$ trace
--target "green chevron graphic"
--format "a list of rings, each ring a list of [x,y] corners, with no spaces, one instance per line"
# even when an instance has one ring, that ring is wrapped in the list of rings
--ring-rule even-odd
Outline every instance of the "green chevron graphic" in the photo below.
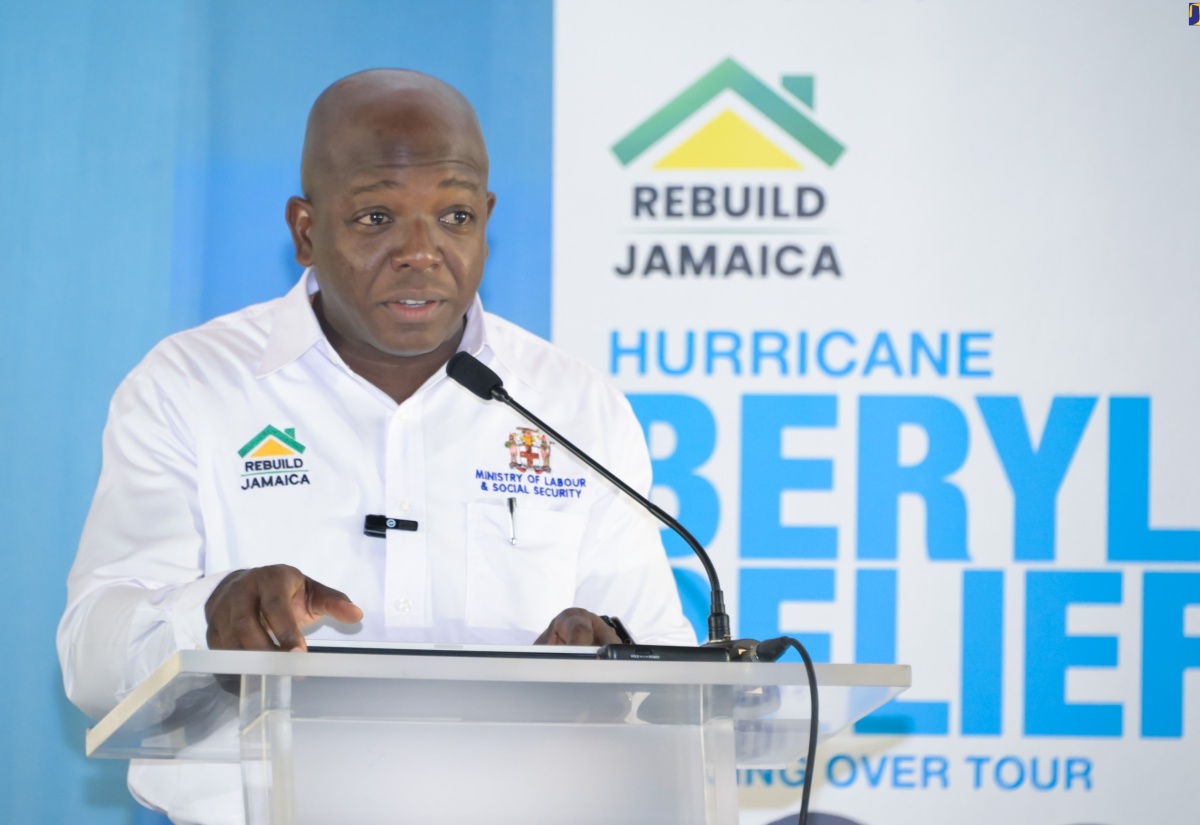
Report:
[[[687,118],[726,89],[732,90],[786,132],[828,166],[833,166],[844,151],[844,145],[810,120],[799,110],[732,59],[726,59],[636,127],[613,146],[612,150],[622,165],[626,166],[678,126]],[[783,78],[783,86],[811,108],[813,100],[813,78],[809,76],[792,76]]]
[[[238,451],[239,456],[243,458],[269,437],[274,437],[282,444],[299,454],[303,453],[307,447],[295,439],[295,428],[288,428],[282,431],[269,424]]]

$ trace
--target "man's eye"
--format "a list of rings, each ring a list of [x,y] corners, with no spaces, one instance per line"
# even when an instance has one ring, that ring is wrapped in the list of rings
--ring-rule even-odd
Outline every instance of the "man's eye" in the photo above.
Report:
[[[457,226],[461,226],[471,222],[473,216],[470,212],[463,210],[456,210],[442,217],[443,222],[449,223]]]
[[[370,226],[377,226],[382,225],[390,221],[389,216],[385,213],[377,211],[373,211],[367,213],[356,219],[357,223]]]

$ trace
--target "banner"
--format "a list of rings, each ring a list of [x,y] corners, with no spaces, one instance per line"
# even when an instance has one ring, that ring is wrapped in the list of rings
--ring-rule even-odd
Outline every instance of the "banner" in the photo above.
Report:
[[[712,549],[738,636],[801,638],[817,661],[912,664],[913,689],[818,750],[813,809],[859,825],[942,822],[1136,825],[1195,821],[1193,766],[1200,763],[1200,499],[1196,311],[1200,305],[1195,238],[1200,186],[1192,144],[1200,129],[1200,42],[1179,8],[1136,4],[763,2],[737,5],[694,1],[556,5],[553,337],[626,390],[650,437],[658,500]],[[803,765],[739,773],[743,824],[757,825],[796,815]],[[666,536],[690,617],[702,628],[708,587],[685,545]]]

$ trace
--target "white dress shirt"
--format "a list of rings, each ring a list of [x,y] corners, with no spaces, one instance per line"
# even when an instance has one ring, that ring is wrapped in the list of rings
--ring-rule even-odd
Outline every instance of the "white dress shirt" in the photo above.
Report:
[[[68,604],[57,637],[67,695],[96,719],[177,650],[206,646],[204,604],[223,575],[234,570],[284,562],[347,594],[365,613],[359,625],[319,622],[308,638],[530,644],[558,612],[570,605],[619,616],[638,641],[694,645],[694,634],[684,617],[654,519],[503,405],[478,398],[439,371],[401,405],[347,367],[322,333],[308,298],[319,286],[310,270],[286,296],[218,319],[160,342],[116,390],[104,435],[102,472],[68,584]],[[461,346],[496,371],[514,397],[645,495],[650,486],[650,464],[642,432],[626,400],[591,368],[503,319],[487,314],[475,299]],[[136,796],[182,822],[239,822],[243,818],[238,766],[133,763],[129,779]],[[364,536],[363,521],[369,513],[417,521],[416,531],[387,530],[385,539]]]

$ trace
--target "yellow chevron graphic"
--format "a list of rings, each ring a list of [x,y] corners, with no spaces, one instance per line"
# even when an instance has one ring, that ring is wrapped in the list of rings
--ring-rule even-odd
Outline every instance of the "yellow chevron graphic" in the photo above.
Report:
[[[801,164],[777,146],[733,111],[726,109],[654,165],[654,169],[781,169],[798,170],[803,168]]]
[[[259,458],[290,456],[297,453],[271,436],[249,455],[250,457]]]

